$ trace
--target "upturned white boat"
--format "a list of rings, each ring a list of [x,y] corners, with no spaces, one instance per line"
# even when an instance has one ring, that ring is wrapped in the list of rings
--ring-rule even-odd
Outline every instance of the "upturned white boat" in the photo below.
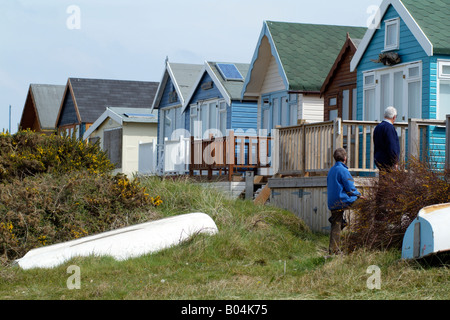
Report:
[[[34,249],[31,250],[21,258],[15,261],[22,269],[39,268],[53,268],[75,257],[98,256],[110,256],[118,260],[124,260],[159,251],[178,244],[196,234],[203,233],[212,235],[218,232],[218,228],[212,218],[204,213],[189,213],[131,226],[61,243]]]
[[[417,259],[442,252],[449,251],[450,249],[450,203],[445,203],[426,207],[421,209],[416,219],[410,224],[405,233],[402,246],[402,259]]]

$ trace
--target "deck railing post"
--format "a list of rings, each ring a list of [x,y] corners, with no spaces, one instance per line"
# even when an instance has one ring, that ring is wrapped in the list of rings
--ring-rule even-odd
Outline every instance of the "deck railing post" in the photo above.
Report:
[[[280,153],[281,152],[280,147],[280,143],[279,139],[280,135],[279,134],[279,130],[275,128],[271,130],[272,136],[272,140],[273,138],[271,145],[272,145],[271,156],[271,163],[273,170],[273,174],[274,174],[278,173],[279,169]]]
[[[445,168],[446,170],[450,170],[450,114],[447,114],[446,117],[446,139],[445,158]]]
[[[342,123],[341,118],[336,118],[334,122],[333,139],[333,145],[332,152],[338,148],[342,148],[343,146],[343,140]]]
[[[409,159],[414,158],[419,159],[419,151],[420,143],[418,119],[409,119],[408,124],[408,157]]]

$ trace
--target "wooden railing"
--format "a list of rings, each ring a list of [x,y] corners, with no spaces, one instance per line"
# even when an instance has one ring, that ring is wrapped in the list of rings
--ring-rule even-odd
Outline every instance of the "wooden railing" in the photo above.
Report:
[[[410,119],[408,123],[409,138],[408,143],[409,154],[414,157],[424,161],[434,161],[433,157],[437,154],[430,154],[428,149],[429,145],[423,142],[428,140],[430,135],[429,128],[438,126],[442,127],[446,126],[446,138],[443,138],[446,140],[444,149],[448,150],[443,152],[445,152],[444,157],[445,166],[448,166],[448,157],[449,131],[449,127],[448,122],[441,120],[412,119],[411,119]]]
[[[348,157],[347,164],[350,171],[357,173],[368,173],[377,171],[374,160],[373,132],[379,122],[369,121],[343,121],[339,118],[333,121],[277,128],[274,136],[276,137],[274,149],[274,173],[285,175],[299,175],[303,176],[311,174],[318,175],[325,174],[334,163],[333,153],[336,148],[342,147],[347,150]],[[428,138],[427,133],[429,126],[444,126],[447,122],[435,120],[412,119],[407,123],[394,123],[399,136],[400,148],[400,160],[405,161],[411,156],[424,160],[427,154]],[[448,137],[446,143],[448,148]]]
[[[271,138],[266,136],[240,136],[234,135],[234,131],[230,131],[229,135],[225,137],[211,137],[205,140],[196,140],[191,136],[190,149],[190,157],[189,172],[192,177],[195,171],[199,171],[201,176],[205,170],[211,180],[214,171],[220,175],[227,174],[230,182],[233,173],[238,171],[253,170],[260,168],[270,168],[270,162],[269,154],[270,150],[269,146]]]

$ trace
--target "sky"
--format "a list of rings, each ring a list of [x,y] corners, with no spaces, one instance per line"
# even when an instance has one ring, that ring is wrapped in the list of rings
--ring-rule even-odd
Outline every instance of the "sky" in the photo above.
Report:
[[[21,118],[29,86],[31,83],[66,85],[68,77],[148,81],[160,82],[166,57],[172,62],[201,64],[205,61],[251,63],[264,20],[319,24],[357,26],[368,26],[382,0],[220,0],[166,0],[162,1],[148,0],[0,0],[0,130],[8,130],[11,121],[11,133],[16,132]]]

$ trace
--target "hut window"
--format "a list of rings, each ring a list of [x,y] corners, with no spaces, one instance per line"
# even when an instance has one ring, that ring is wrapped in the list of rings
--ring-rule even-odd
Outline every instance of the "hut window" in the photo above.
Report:
[[[332,110],[330,110],[329,113],[329,120],[335,120],[338,116],[338,110],[336,109]]]
[[[400,22],[399,18],[395,18],[397,19],[387,20],[385,23],[385,44],[384,48],[386,51],[389,50],[394,50],[399,49],[399,38]]]
[[[450,114],[450,61],[439,61],[439,73],[438,96],[438,102],[436,119],[441,120],[445,120],[447,114]]]

